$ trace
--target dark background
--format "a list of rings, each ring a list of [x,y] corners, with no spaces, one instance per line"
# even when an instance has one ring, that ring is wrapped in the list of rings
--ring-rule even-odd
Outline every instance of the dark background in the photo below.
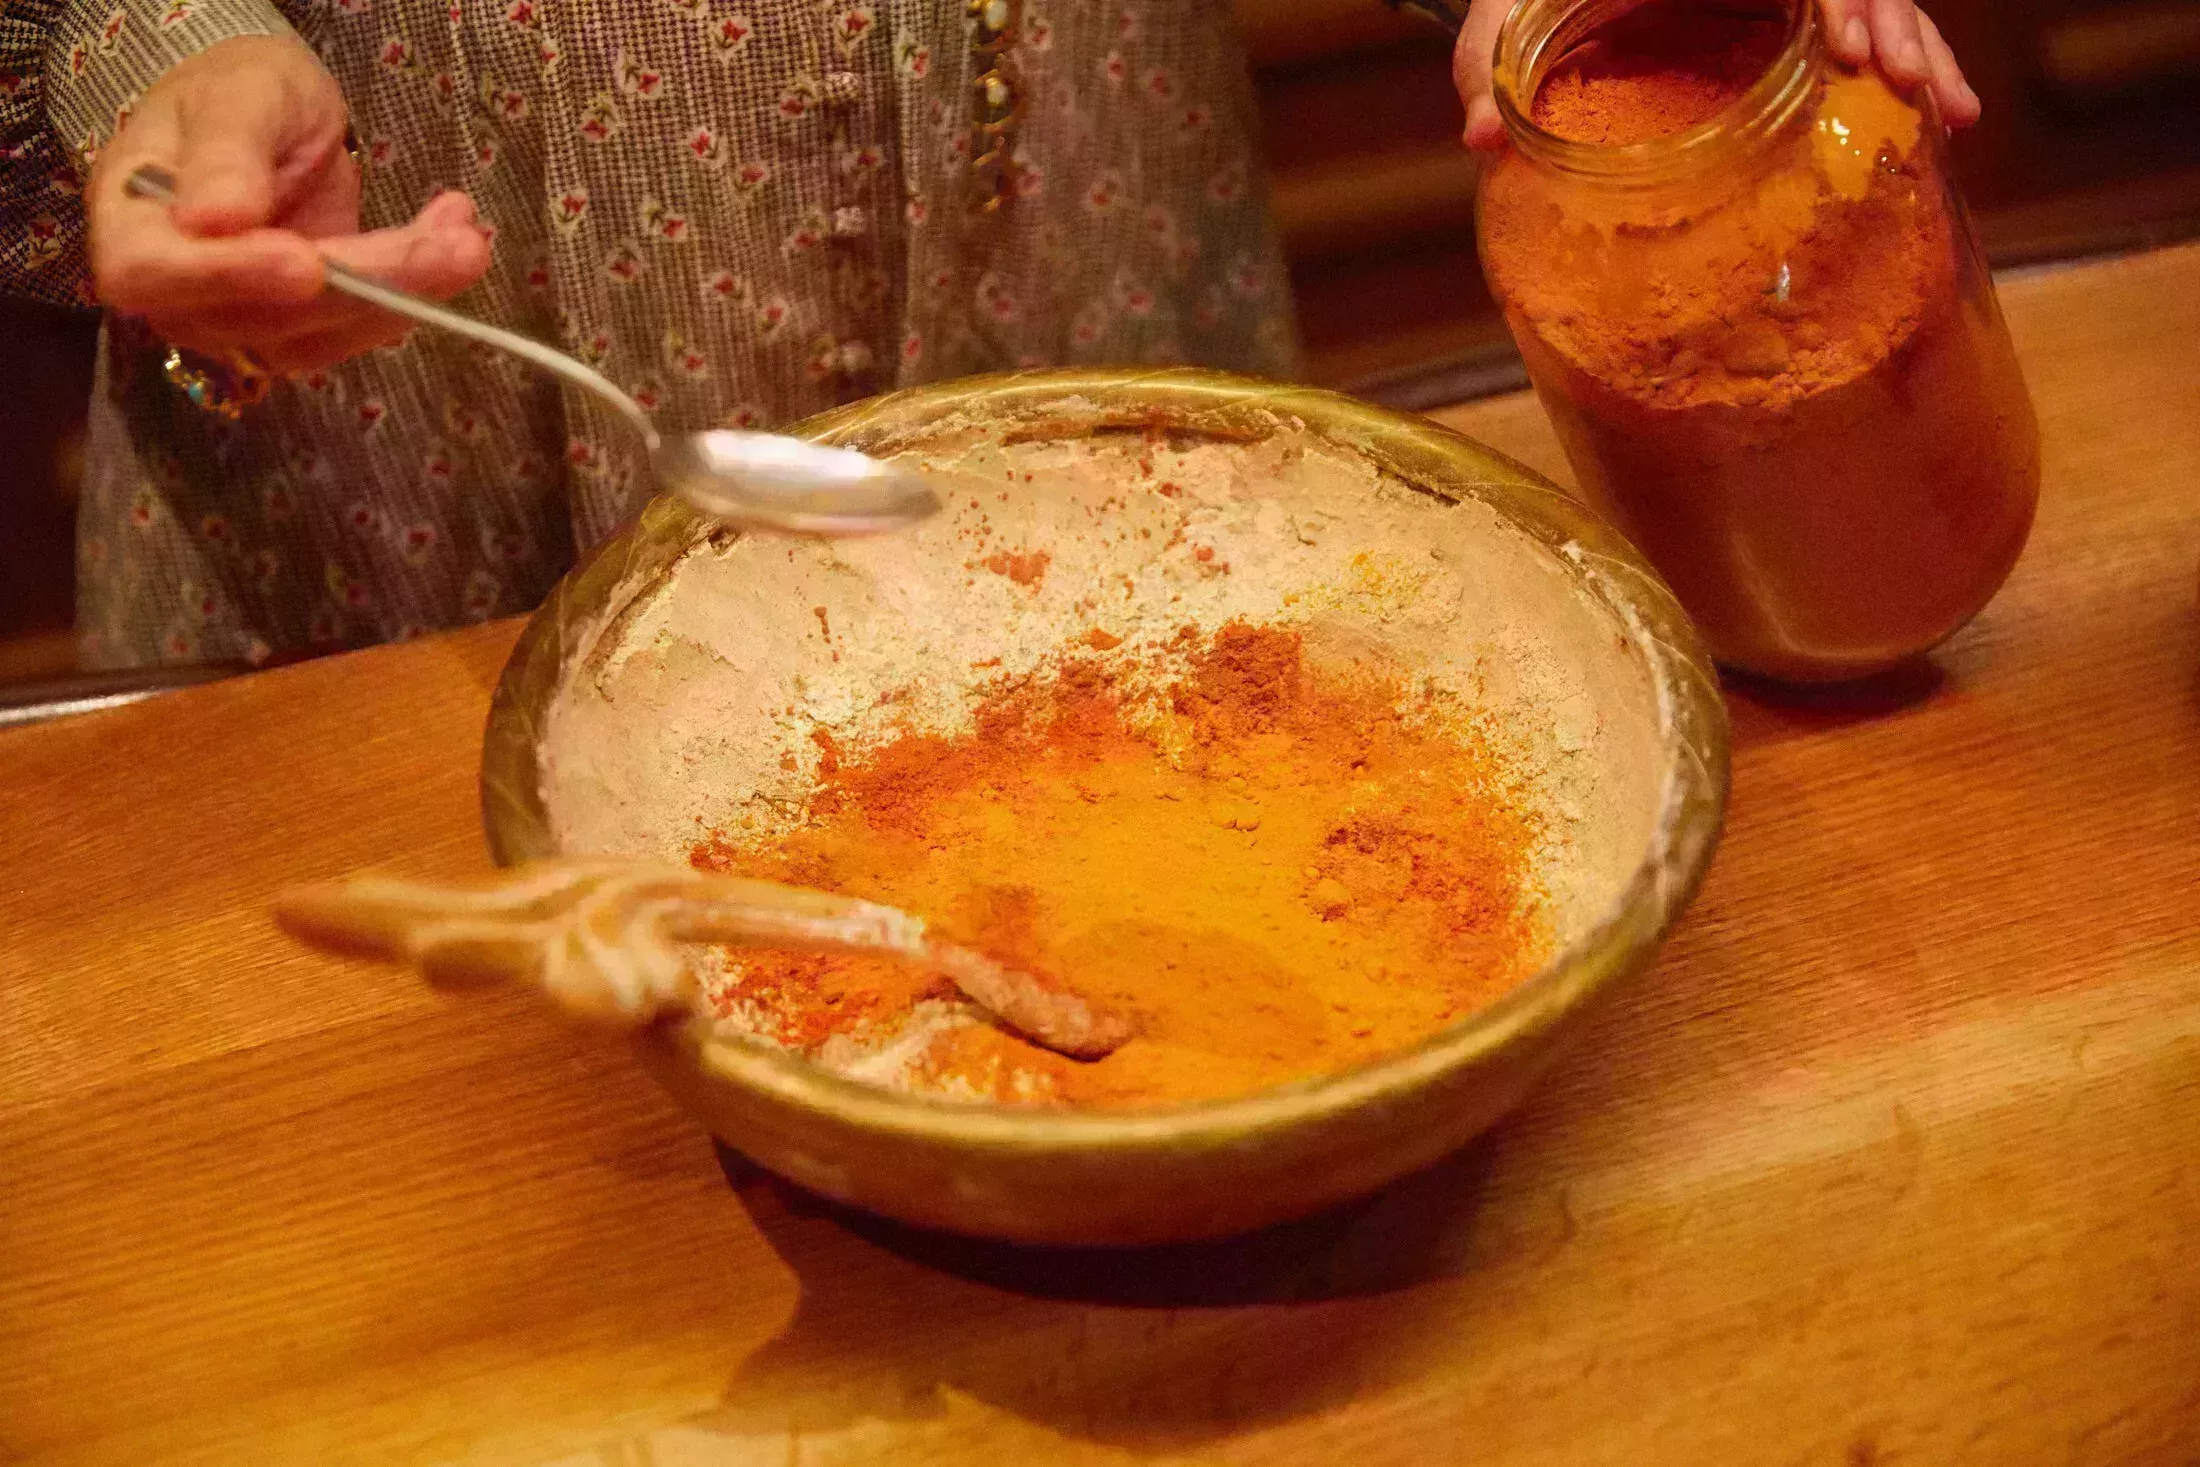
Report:
[[[1413,407],[1464,395],[1476,386],[1508,380],[1510,353],[1481,279],[1470,236],[1474,162],[1455,145],[1458,120],[1445,39],[1366,0],[1235,0],[1257,71],[1278,217],[1292,258],[1310,379]],[[1985,122],[1956,142],[1957,163],[1990,252],[2002,266],[2138,247],[2200,233],[2200,0],[1935,0],[1928,5],[1985,103]],[[91,356],[91,318],[0,300],[0,683],[53,675],[69,669],[73,504]]]

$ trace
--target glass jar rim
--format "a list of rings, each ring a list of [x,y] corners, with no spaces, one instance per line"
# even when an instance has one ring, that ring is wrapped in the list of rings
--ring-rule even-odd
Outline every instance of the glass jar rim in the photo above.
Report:
[[[1563,138],[1533,121],[1533,99],[1556,64],[1595,31],[1635,9],[1645,0],[1518,0],[1500,28],[1493,59],[1493,96],[1511,145],[1529,159],[1568,174],[1619,186],[1657,184],[1711,165],[1777,136],[1807,100],[1823,63],[1816,0],[1784,0],[1789,22],[1780,52],[1749,88],[1714,117],[1674,133],[1626,144],[1601,144]]]

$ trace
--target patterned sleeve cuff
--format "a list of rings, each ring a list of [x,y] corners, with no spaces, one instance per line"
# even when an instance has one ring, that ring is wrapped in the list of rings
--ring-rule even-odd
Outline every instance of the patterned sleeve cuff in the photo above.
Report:
[[[270,0],[0,0],[0,291],[65,304],[91,304],[79,181],[144,89],[172,65],[222,40],[249,35],[288,34],[291,30]]]

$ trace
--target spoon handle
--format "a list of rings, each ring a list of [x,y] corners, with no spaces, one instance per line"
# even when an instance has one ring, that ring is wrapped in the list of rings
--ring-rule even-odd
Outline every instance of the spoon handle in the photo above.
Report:
[[[516,355],[594,395],[619,411],[636,429],[653,452],[661,441],[649,418],[632,398],[599,372],[571,356],[524,335],[480,321],[442,305],[362,276],[326,257],[323,262],[327,287],[378,307]],[[157,165],[145,164],[134,171],[125,182],[125,190],[134,197],[162,203],[174,203],[174,176]]]
[[[1080,997],[929,934],[922,919],[890,907],[831,893],[618,858],[567,858],[534,862],[500,874],[491,885],[451,886],[367,877],[286,892],[276,901],[277,920],[291,935],[317,948],[411,962],[429,981],[458,987],[515,979],[538,981],[561,1008],[580,1016],[638,1027],[668,1013],[705,1011],[699,983],[680,945],[712,943],[880,954],[943,976],[1004,1026],[1058,1053],[1088,1060],[1104,1056],[1132,1036],[1129,1024]]]

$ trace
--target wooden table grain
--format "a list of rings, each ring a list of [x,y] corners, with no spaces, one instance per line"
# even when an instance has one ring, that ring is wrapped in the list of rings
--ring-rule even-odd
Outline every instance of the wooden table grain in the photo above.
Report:
[[[444,876],[483,864],[474,789],[477,737],[511,624],[363,653],[0,737],[0,1456],[34,1462],[917,1463],[2191,1463],[2200,1457],[2200,248],[2038,273],[2003,290],[2043,418],[2048,482],[2037,532],[2007,591],[1919,677],[1842,700],[1730,695],[1738,735],[1732,822],[1711,880],[1665,956],[1506,1126],[1458,1158],[1360,1207],[1229,1245],[1129,1258],[1035,1255],[911,1235],[835,1213],[720,1159],[618,1049],[566,1032],[520,995],[451,1003],[394,974],[291,951],[261,915],[278,885],[373,866]],[[1515,397],[1442,416],[1560,477],[1565,469],[1532,401]]]

